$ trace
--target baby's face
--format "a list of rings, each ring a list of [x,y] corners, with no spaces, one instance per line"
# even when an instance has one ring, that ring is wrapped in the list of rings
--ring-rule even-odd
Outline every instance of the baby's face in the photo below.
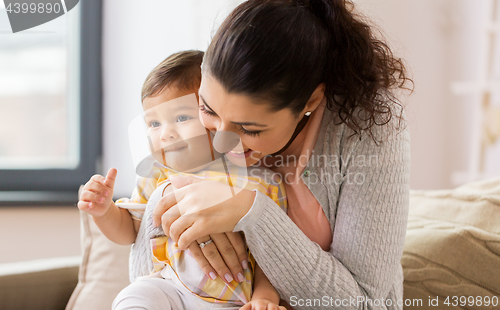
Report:
[[[212,161],[209,142],[206,130],[199,120],[199,110],[195,90],[189,91],[181,91],[175,88],[166,88],[158,95],[154,97],[147,97],[143,100],[144,118],[147,128],[151,151],[156,160],[164,165],[176,170],[187,172],[193,171],[198,167]]]

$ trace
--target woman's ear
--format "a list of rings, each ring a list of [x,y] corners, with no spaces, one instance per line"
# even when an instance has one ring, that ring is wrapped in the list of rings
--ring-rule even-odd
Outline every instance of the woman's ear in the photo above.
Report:
[[[304,109],[301,114],[303,114],[307,112],[312,112],[317,109],[317,108],[322,101],[324,97],[325,89],[325,84],[321,82],[316,88],[310,97]]]

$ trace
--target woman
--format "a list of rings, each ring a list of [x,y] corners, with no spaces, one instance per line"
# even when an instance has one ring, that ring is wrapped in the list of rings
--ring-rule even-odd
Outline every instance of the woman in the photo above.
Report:
[[[236,8],[219,28],[206,53],[202,67],[203,76],[200,91],[200,116],[204,126],[213,131],[231,131],[239,134],[245,153],[229,152],[228,157],[245,157],[247,165],[265,165],[281,175],[286,188],[289,208],[288,215],[281,211],[274,202],[261,193],[241,190],[235,197],[223,196],[223,185],[191,178],[179,178],[171,180],[177,192],[165,196],[156,207],[155,216],[169,236],[178,241],[178,246],[200,252],[194,240],[204,245],[202,250],[210,263],[200,257],[200,264],[207,270],[215,268],[221,277],[229,267],[233,275],[239,271],[238,259],[245,265],[240,242],[233,234],[220,234],[227,231],[243,231],[251,252],[282,298],[295,309],[316,309],[338,307],[344,309],[402,309],[403,272],[400,262],[406,229],[409,187],[409,134],[394,92],[405,87],[407,81],[402,61],[394,57],[387,45],[375,38],[369,26],[351,12],[350,4],[340,0],[268,0],[264,1],[247,1]]]

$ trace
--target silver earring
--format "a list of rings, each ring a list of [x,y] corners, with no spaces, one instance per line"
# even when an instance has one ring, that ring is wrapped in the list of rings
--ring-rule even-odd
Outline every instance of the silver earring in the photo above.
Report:
[[[309,111],[305,113],[305,116],[310,116],[312,112]]]

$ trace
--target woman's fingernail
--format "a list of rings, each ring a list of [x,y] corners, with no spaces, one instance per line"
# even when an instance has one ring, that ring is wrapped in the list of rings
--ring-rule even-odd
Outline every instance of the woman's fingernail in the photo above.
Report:
[[[216,274],[214,272],[210,272],[209,275],[212,280],[215,280],[216,278]]]
[[[158,225],[154,219],[153,220],[153,226],[155,227],[159,226]]]
[[[228,283],[233,281],[233,278],[228,272],[225,276],[225,278]]]
[[[248,264],[246,260],[243,260],[242,262],[242,266],[244,270],[248,268]]]
[[[246,279],[245,278],[242,273],[238,273],[237,278],[238,278],[238,282],[242,282]]]

